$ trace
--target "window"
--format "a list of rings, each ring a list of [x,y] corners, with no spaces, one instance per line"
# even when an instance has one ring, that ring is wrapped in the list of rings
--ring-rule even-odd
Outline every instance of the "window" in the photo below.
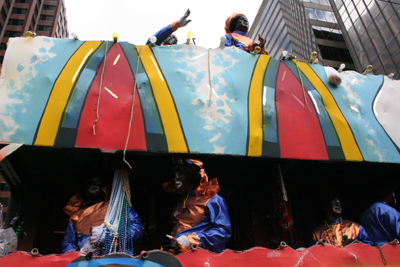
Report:
[[[24,22],[24,20],[13,19],[9,19],[8,23],[9,25],[18,26],[23,26]]]
[[[51,26],[47,26],[39,25],[37,27],[37,31],[48,32],[51,30]]]
[[[47,5],[43,5],[43,10],[48,11],[55,11],[56,10],[56,6]]]
[[[5,43],[1,43],[0,46],[0,50],[2,51],[6,50],[7,46],[7,44]]]
[[[342,34],[340,30],[323,27],[316,26],[312,26],[313,31],[316,38],[330,40],[332,41],[345,42]]]
[[[353,63],[353,61],[347,49],[345,49],[334,47],[318,45],[320,51],[323,59],[333,60],[342,62],[347,63]]]
[[[13,8],[12,10],[12,14],[27,14],[27,9],[17,8]]]
[[[40,16],[39,20],[44,21],[53,21],[54,17],[55,16],[45,15],[40,15]]]
[[[2,7],[1,10],[1,15],[3,19],[4,23],[6,21],[7,15],[4,9],[4,7]]]
[[[18,37],[20,36],[20,32],[18,31],[8,31],[6,30],[4,34],[4,37]]]
[[[30,0],[16,0],[15,3],[20,3],[29,4],[30,2]]]

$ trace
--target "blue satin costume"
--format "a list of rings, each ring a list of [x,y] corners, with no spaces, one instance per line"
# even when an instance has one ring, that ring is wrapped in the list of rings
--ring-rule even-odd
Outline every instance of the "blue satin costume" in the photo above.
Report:
[[[175,236],[177,238],[182,235],[185,235],[195,233],[200,238],[201,246],[202,248],[207,249],[216,253],[222,252],[225,248],[226,243],[228,242],[232,234],[231,222],[229,217],[228,208],[225,199],[217,194],[209,200],[206,206],[207,215],[206,215],[205,219],[193,227],[180,232]],[[193,190],[190,196],[194,196]],[[171,246],[172,244],[175,242],[171,242]]]
[[[224,45],[228,47],[233,46],[237,47],[242,50],[246,51],[245,46],[246,45],[238,41],[234,41],[232,36],[226,34],[226,39]],[[247,36],[247,32],[237,31],[232,32],[235,33],[245,36]]]
[[[388,205],[385,201],[381,201],[375,203],[371,206],[365,211],[363,213],[360,220],[362,224],[375,244],[379,246],[392,241],[396,239],[400,240],[400,213],[392,207]]]
[[[90,236],[83,234],[79,234],[76,229],[73,223],[69,221],[66,231],[62,245],[61,243],[62,249],[62,254],[67,252],[76,250],[78,248],[82,248],[87,241],[89,240]],[[129,218],[131,227],[130,229],[131,233],[130,234],[133,239],[133,243],[138,243],[141,241],[144,231],[144,229],[142,225],[142,221],[140,217],[133,206],[129,209]],[[133,251],[128,250],[127,254],[133,255]]]
[[[160,46],[163,42],[164,41],[174,32],[171,26],[172,25],[168,25],[157,32],[152,36],[154,36],[158,39],[157,40],[155,44]],[[150,43],[150,38],[149,38],[146,43],[146,45]]]

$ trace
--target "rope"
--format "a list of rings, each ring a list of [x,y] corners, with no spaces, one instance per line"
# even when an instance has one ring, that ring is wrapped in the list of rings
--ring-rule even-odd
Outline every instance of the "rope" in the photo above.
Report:
[[[379,250],[381,255],[383,264],[386,265],[387,265],[387,262],[384,255],[382,250],[380,246],[378,246],[380,245],[376,246]]]
[[[210,106],[211,105],[212,91],[213,90],[212,87],[211,75],[210,68],[211,70],[210,61],[210,52],[211,48],[209,48],[208,53],[208,74],[209,78],[210,90],[209,105],[207,106]]]
[[[94,123],[93,128],[93,134],[96,135],[95,128],[99,120],[99,106],[101,93],[103,78],[106,63],[106,59],[108,47],[108,41],[106,41],[106,45],[104,57],[104,61],[101,75],[100,84],[99,92],[98,97],[97,105],[97,109],[96,111],[97,117]]]
[[[142,50],[142,46],[140,46],[140,49],[137,62],[135,77],[133,89],[132,103],[131,110],[131,114],[130,118],[129,127],[128,133],[126,141],[125,146],[123,153],[123,160],[129,167],[132,171],[132,167],[131,166],[125,158],[126,156],[127,145],[128,145],[130,135],[132,123],[133,118],[134,106],[136,91],[136,84],[137,80],[138,68],[140,63],[140,59]]]
[[[308,109],[309,109],[310,112],[312,112],[312,111],[309,106],[307,100],[305,92],[305,90],[303,82],[301,75],[300,70],[297,63],[297,60],[294,60],[297,68],[301,83],[303,92],[304,99]]]

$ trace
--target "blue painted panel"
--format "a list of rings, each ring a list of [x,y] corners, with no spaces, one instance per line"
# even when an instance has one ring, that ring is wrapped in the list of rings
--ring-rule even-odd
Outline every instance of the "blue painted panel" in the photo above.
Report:
[[[147,75],[141,63],[137,66],[138,57],[138,53],[136,49],[132,44],[125,42],[121,42],[120,44],[125,54],[129,64],[132,71],[134,79],[136,75],[135,73],[138,66],[138,71],[136,85],[138,92],[141,104],[146,130],[149,133],[162,134],[164,133],[161,122],[159,114],[150,83]]]
[[[342,81],[341,86],[335,86],[328,82],[327,74],[324,67],[317,65],[312,65],[313,69],[325,84],[335,99],[339,107],[346,119],[353,133],[357,143],[363,156],[366,161],[389,162],[400,163],[400,156],[396,148],[376,119],[372,109],[372,103],[383,82],[383,76],[368,75],[364,75],[351,71],[341,73]]]
[[[248,124],[248,94],[253,70],[256,63],[257,57],[240,50],[230,48],[210,50],[210,69],[213,90],[211,98],[211,106],[209,106],[210,92],[208,70],[208,50],[197,46],[177,45],[171,48],[165,47],[154,47],[153,51],[165,77],[176,106],[187,143],[190,151],[200,153],[215,153],[245,155]]]
[[[32,144],[35,134],[53,87],[60,73],[70,58],[74,53],[83,43],[82,41],[75,41],[71,39],[58,39],[37,37],[28,42],[19,42],[19,46],[14,46],[20,49],[39,51],[38,53],[33,52],[34,56],[28,60],[19,63],[18,67],[20,74],[17,81],[13,79],[7,82],[5,90],[8,92],[8,97],[10,100],[4,108],[0,111],[3,116],[12,117],[12,124],[5,127],[0,126],[0,140],[6,140],[12,137],[12,142],[22,142],[26,144]],[[10,46],[10,53],[19,53],[13,50]],[[26,115],[29,111],[29,116]],[[37,45],[41,46],[39,49]]]

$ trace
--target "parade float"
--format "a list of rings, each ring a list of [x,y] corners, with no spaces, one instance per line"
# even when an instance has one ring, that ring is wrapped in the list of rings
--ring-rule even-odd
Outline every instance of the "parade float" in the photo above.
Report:
[[[378,248],[355,242],[341,249],[322,242],[308,248],[307,238],[317,218],[313,204],[334,178],[353,203],[347,205],[355,221],[366,204],[367,197],[357,197],[373,179],[380,179],[378,174],[387,176],[399,172],[400,148],[400,83],[391,77],[369,73],[370,68],[363,73],[338,70],[315,63],[314,59],[301,60],[291,57],[276,59],[266,55],[250,54],[233,47],[203,48],[189,43],[175,46],[136,45],[117,41],[81,41],[77,39],[57,39],[45,37],[10,38],[0,77],[0,114],[1,174],[11,187],[11,198],[8,208],[5,228],[12,227],[20,232],[16,251],[0,258],[0,266],[18,266],[21,262],[29,266],[156,266],[256,266],[272,264],[278,266],[400,266],[400,248],[395,241]],[[143,243],[135,247],[135,258],[118,253],[89,259],[79,252],[60,254],[59,248],[68,218],[60,210],[75,192],[80,180],[94,172],[109,176],[111,166],[130,168],[132,203],[142,217],[146,231]],[[175,157],[203,158],[211,176],[218,176],[224,196],[228,202],[234,234],[224,253],[216,254],[200,248],[176,255],[157,250],[166,240],[171,202],[161,188],[161,182],[167,180],[172,162]]]

